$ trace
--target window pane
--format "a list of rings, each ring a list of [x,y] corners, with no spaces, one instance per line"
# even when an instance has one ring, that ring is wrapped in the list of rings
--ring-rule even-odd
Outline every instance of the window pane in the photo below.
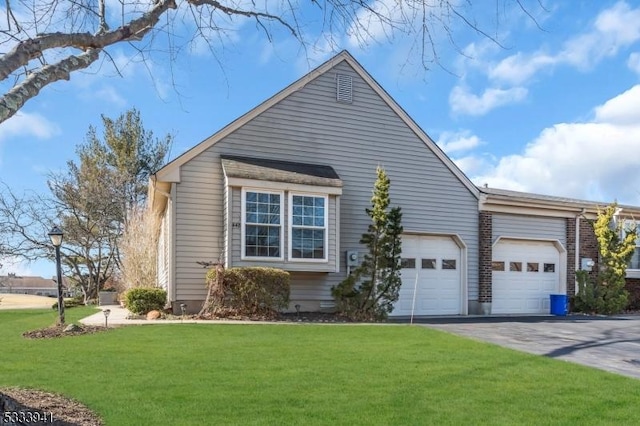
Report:
[[[492,264],[492,271],[505,271],[505,262],[501,261],[493,261]]]
[[[535,262],[528,262],[527,265],[527,272],[539,272],[539,263]]]
[[[424,269],[436,269],[436,259],[422,259],[421,264],[421,268]]]
[[[293,195],[291,199],[292,201],[292,216],[291,249],[293,258],[314,259],[324,259],[326,254],[324,244],[326,228],[326,224],[324,218],[325,213],[324,208],[325,202],[323,197]]]
[[[522,263],[520,262],[510,262],[510,271],[515,272],[521,272],[522,270]]]
[[[416,259],[414,258],[402,258],[401,261],[401,267],[407,269],[415,269],[416,265]]]
[[[445,270],[455,270],[456,268],[456,260],[454,259],[443,259],[442,262],[442,269]]]
[[[245,215],[245,220],[247,224],[267,224],[280,225],[280,194],[274,194],[251,192],[246,192],[245,205],[246,214]]]
[[[292,251],[292,258],[318,259],[324,259],[325,255],[324,239],[325,231],[320,229],[293,228],[291,237]]]
[[[551,263],[544,263],[544,272],[547,273],[551,273],[555,272],[555,264]]]
[[[640,269],[640,248],[638,247],[637,246],[630,261],[628,268],[631,269]]]
[[[275,194],[251,191],[245,192],[245,252],[245,256],[262,257],[280,257],[280,210],[281,198],[280,194]]]

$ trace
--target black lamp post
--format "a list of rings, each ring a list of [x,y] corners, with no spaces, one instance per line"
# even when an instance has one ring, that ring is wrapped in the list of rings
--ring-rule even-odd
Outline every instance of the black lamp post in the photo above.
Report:
[[[111,312],[110,309],[106,309],[102,311],[105,317],[105,328],[108,328],[108,324],[107,320]]]
[[[58,309],[59,317],[58,321],[61,326],[65,323],[64,303],[63,299],[62,276],[61,268],[60,249],[62,242],[63,236],[63,232],[58,226],[54,226],[48,234],[53,245],[54,245],[56,252],[57,285],[58,289]]]

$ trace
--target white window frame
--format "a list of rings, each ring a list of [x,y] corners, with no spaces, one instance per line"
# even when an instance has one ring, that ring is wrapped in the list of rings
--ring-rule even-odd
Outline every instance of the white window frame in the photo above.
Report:
[[[267,190],[263,188],[259,188],[243,187],[241,193],[241,260],[265,261],[270,262],[282,262],[284,259],[284,229],[286,225],[284,221],[284,191],[279,191]],[[279,225],[280,229],[280,257],[250,256],[246,256],[246,193],[248,192],[263,193],[273,195],[278,195],[280,198],[280,221]]]
[[[288,194],[288,207],[287,224],[288,236],[287,240],[288,248],[288,261],[299,263],[327,263],[329,258],[329,250],[330,250],[328,241],[329,231],[329,219],[328,215],[329,209],[329,198],[327,194],[323,193],[309,193],[289,191]],[[293,258],[292,251],[293,246],[292,242],[293,238],[293,196],[320,198],[324,199],[324,227],[308,226],[295,226],[296,228],[319,229],[324,230],[324,257],[321,259],[299,258]]]
[[[636,268],[626,268],[626,278],[640,278],[640,269]],[[619,236],[624,239],[624,233],[628,227],[627,225],[631,225],[640,226],[640,222],[626,219],[622,227],[622,235]],[[640,251],[640,234],[636,240],[636,251]]]

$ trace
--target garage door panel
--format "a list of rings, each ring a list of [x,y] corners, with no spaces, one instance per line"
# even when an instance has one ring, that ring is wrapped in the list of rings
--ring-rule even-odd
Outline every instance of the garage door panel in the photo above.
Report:
[[[403,236],[403,259],[408,260],[404,266],[411,266],[402,269],[402,285],[399,292],[399,299],[395,304],[391,316],[419,315],[451,315],[460,314],[461,296],[460,249],[454,241],[449,237]],[[448,267],[454,269],[443,269]]]
[[[497,243],[493,251],[493,262],[492,313],[501,314],[532,314],[549,313],[549,295],[558,291],[559,285],[559,270],[560,254],[553,242],[529,241],[514,241],[504,240]]]

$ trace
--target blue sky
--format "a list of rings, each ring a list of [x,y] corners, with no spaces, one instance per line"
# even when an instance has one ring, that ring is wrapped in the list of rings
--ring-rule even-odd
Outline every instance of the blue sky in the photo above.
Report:
[[[536,16],[539,26],[518,9],[501,11],[498,25],[491,21],[496,10],[475,12],[482,26],[500,41],[501,46],[457,24],[452,30],[457,46],[451,44],[444,33],[434,33],[440,65],[434,64],[426,71],[419,66],[412,39],[393,33],[390,40],[379,35],[386,29],[373,23],[364,47],[347,35],[333,34],[332,44],[314,34],[313,24],[305,30],[317,43],[303,52],[295,41],[277,29],[272,43],[249,21],[238,19],[227,22],[227,36],[210,49],[199,42],[191,43],[172,61],[160,52],[147,64],[129,60],[130,49],[123,45],[109,51],[122,76],[118,76],[108,59],[85,71],[43,89],[40,95],[27,103],[19,114],[0,125],[0,178],[17,192],[28,190],[46,192],[46,173],[64,169],[67,160],[74,159],[76,145],[82,142],[90,124],[99,126],[101,113],[113,118],[132,107],[140,109],[145,126],[157,135],[175,134],[172,158],[184,152],[343,49],[347,49],[475,183],[494,187],[609,202],[640,205],[640,1],[546,1],[544,11],[532,2],[529,11]],[[53,275],[54,266],[45,263],[4,267],[23,274]],[[393,2],[378,0],[379,5]]]

